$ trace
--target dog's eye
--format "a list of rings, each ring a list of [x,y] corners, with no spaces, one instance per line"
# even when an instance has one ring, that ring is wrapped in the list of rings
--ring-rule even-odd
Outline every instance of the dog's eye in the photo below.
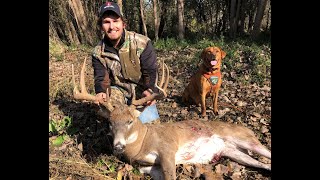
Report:
[[[130,125],[134,122],[131,120],[129,122],[128,120],[128,125]]]

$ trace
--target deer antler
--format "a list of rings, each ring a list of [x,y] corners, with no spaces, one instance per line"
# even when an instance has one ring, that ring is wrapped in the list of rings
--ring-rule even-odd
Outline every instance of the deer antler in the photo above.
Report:
[[[92,101],[92,102],[96,101],[96,96],[89,94],[86,89],[85,80],[85,79],[86,59],[87,58],[85,58],[83,63],[80,75],[80,81],[81,91],[80,93],[75,82],[74,69],[73,63],[72,66],[72,79],[74,88],[73,93],[74,98],[78,100],[85,100]],[[107,101],[102,103],[101,104],[107,108],[110,112],[112,112],[114,108],[111,104],[109,96],[108,91],[106,91],[107,95]]]
[[[152,95],[145,97],[142,98],[138,100],[135,99],[135,93],[133,85],[132,88],[133,95],[132,101],[132,105],[139,106],[137,105],[141,105],[144,103],[148,101],[151,101],[155,99],[161,99],[165,97],[167,97],[167,95],[166,91],[169,80],[169,70],[167,66],[163,61],[162,64],[162,74],[161,81],[159,85],[155,84],[155,88],[156,86],[159,90],[159,93],[153,93]],[[157,84],[158,78],[158,73],[156,76],[156,82]],[[165,73],[165,69],[166,67],[166,71]]]

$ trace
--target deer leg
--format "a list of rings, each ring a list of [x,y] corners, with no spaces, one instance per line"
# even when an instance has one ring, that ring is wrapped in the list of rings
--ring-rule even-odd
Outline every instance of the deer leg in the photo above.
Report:
[[[167,180],[176,180],[176,173],[175,156],[174,158],[175,152],[173,151],[169,151],[171,152],[166,152],[159,154],[161,165],[160,164],[163,173],[164,175],[164,179]]]
[[[147,167],[142,167],[139,169],[140,173],[146,174],[150,174],[151,177],[155,180],[163,180],[164,178],[163,172],[162,171],[160,167],[158,166],[145,166]]]
[[[233,142],[239,147],[243,149],[249,150],[254,152],[258,154],[268,158],[271,159],[271,152],[257,140],[251,141],[250,142],[237,140]]]
[[[272,171],[271,170],[271,165],[269,164],[265,164],[261,162],[242,152],[236,148],[234,147],[226,147],[226,149],[222,152],[222,156],[228,157],[229,158],[241,164],[253,167],[255,167],[264,169]]]

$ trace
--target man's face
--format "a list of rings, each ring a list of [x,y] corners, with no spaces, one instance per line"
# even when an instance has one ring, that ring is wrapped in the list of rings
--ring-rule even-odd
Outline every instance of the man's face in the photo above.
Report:
[[[119,41],[121,37],[123,30],[125,26],[123,21],[122,21],[121,17],[113,13],[107,13],[103,16],[102,21],[102,28],[105,33],[106,36],[112,41]]]

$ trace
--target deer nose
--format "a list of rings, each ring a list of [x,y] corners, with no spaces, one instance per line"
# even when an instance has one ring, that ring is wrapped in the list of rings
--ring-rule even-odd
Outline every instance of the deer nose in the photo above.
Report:
[[[118,153],[123,153],[124,151],[125,146],[119,142],[120,143],[117,143],[114,147],[114,149],[115,153],[120,154]]]

